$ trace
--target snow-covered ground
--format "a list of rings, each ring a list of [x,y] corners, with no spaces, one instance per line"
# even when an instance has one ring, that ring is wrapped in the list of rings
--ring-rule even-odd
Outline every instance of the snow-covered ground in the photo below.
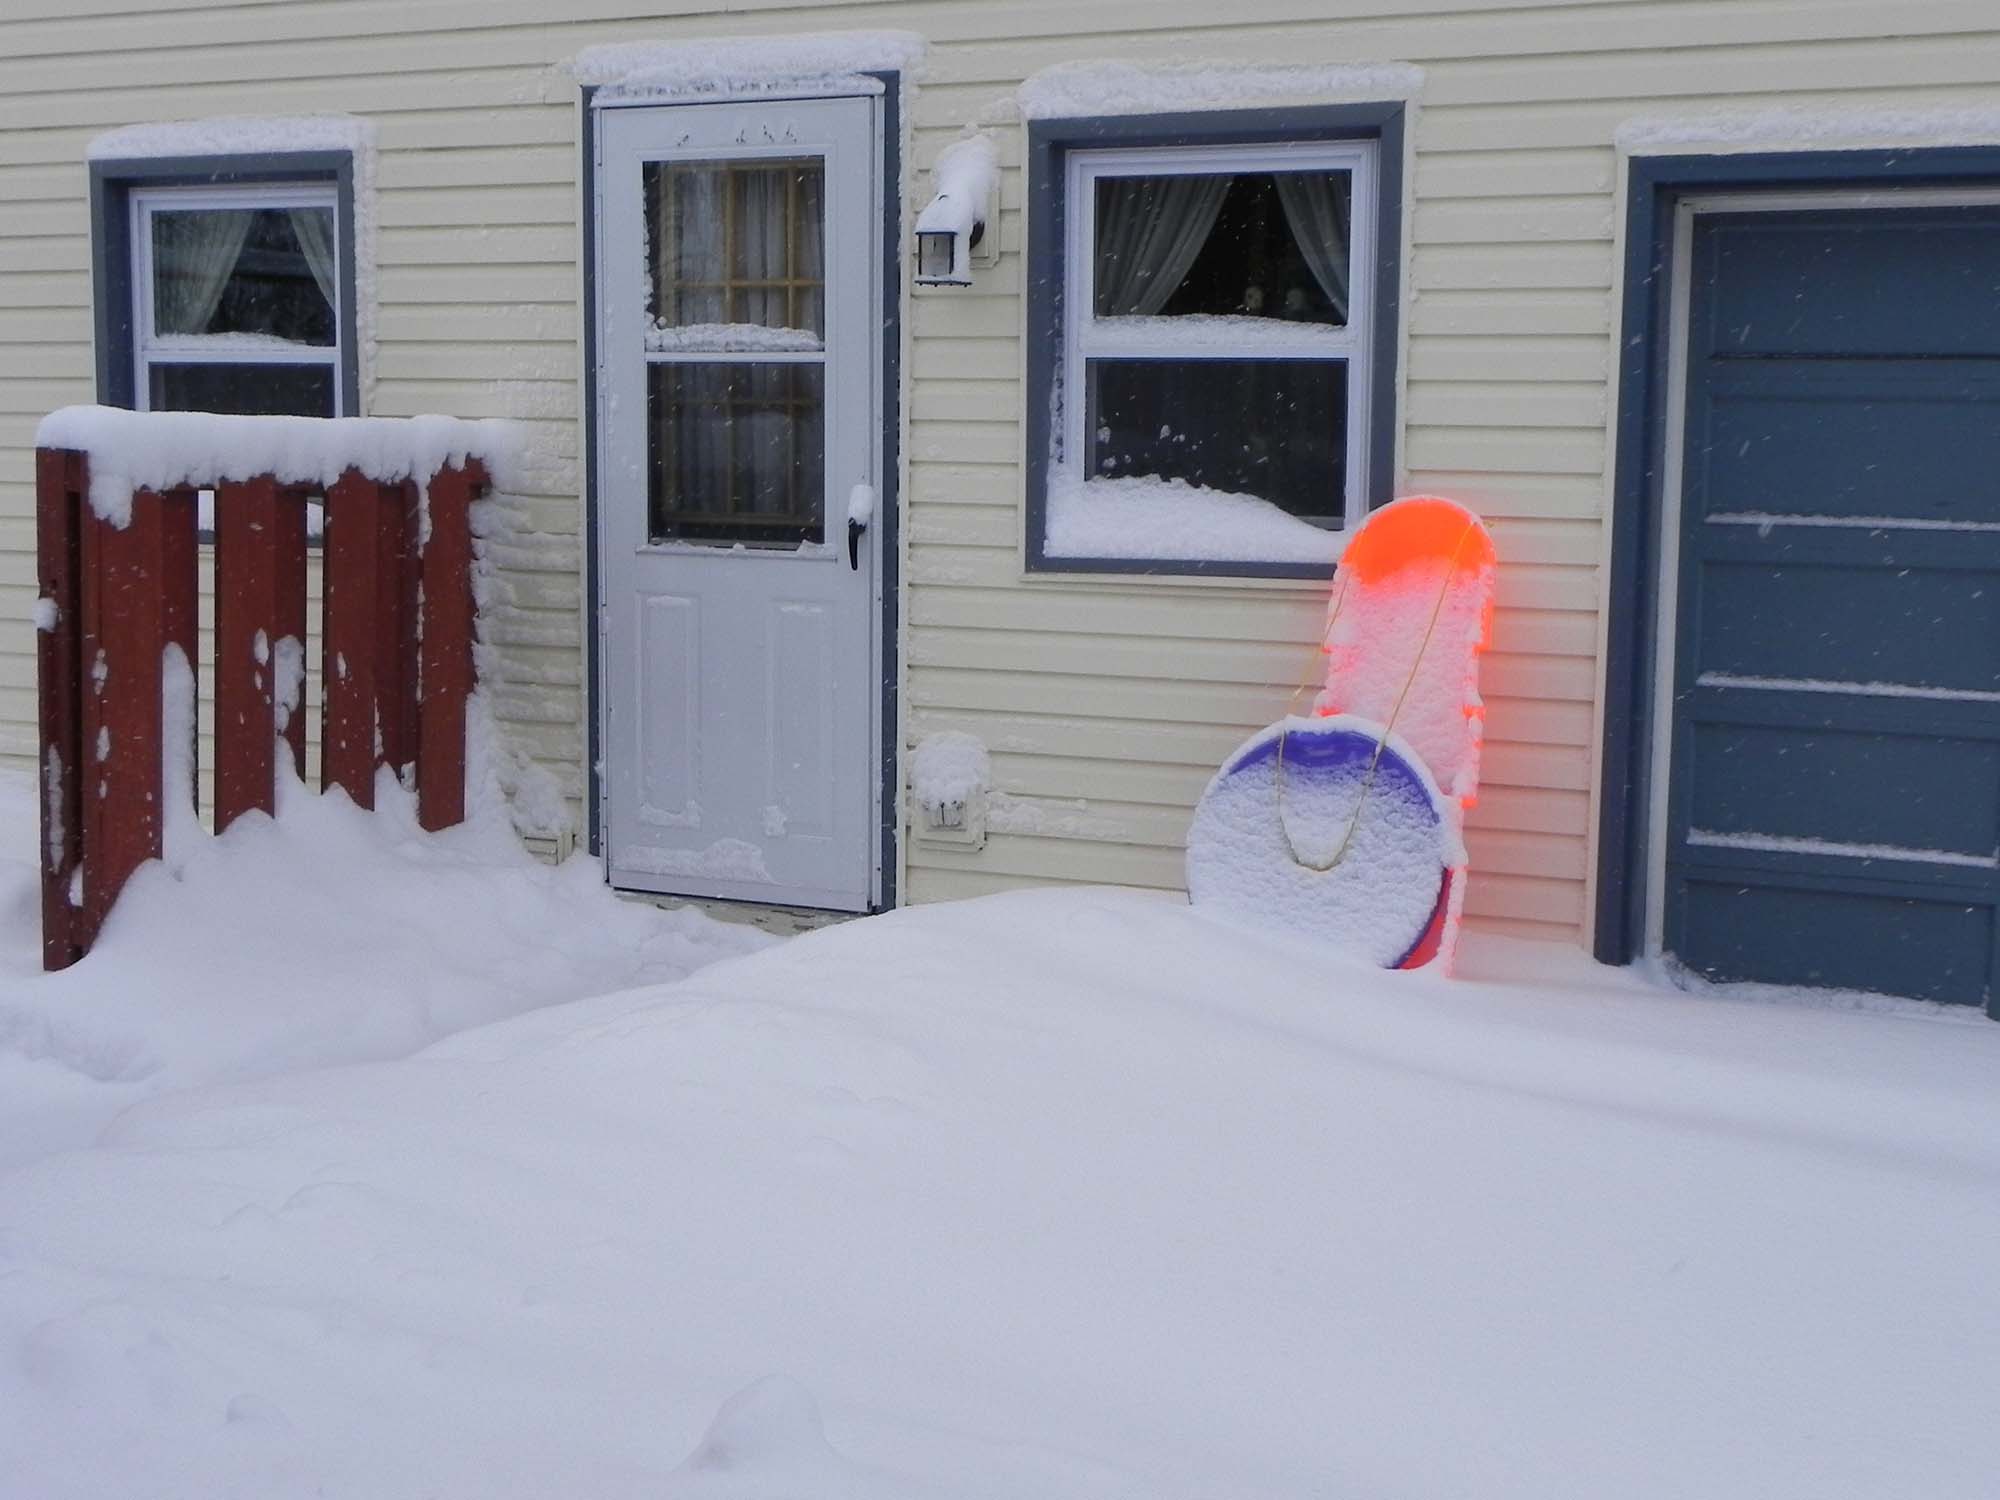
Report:
[[[755,929],[618,901],[580,861],[554,870],[528,856],[498,815],[434,837],[419,831],[410,799],[387,778],[378,790],[379,814],[306,793],[295,781],[281,788],[281,819],[249,818],[215,841],[196,833],[179,870],[149,864],[131,883],[89,962],[48,978],[40,970],[36,803],[29,777],[0,773],[0,1167],[90,1140],[105,1123],[139,1099],[194,1086],[407,1055],[450,1033],[558,1002],[682,977],[710,962],[773,942]]]
[[[343,809],[311,806],[138,890],[73,978],[31,979],[30,892],[5,895],[8,1142],[24,1160],[0,1186],[0,1494],[32,1496],[574,1496],[696,1500],[1444,1497],[1991,1497],[2000,1451],[1990,1400],[2000,1371],[2000,1026],[1915,1006],[1876,1011],[1683,995],[1556,951],[1473,940],[1462,982],[1368,970],[1306,941],[1234,930],[1170,900],[1124,892],[1027,892],[845,924],[657,984],[726,946],[714,931],[616,907],[579,873],[529,874],[494,844],[371,833]],[[76,1090],[155,1091],[112,1120],[101,1102],[73,1115],[48,1071],[81,1064]],[[225,889],[248,903],[233,928],[209,910]]]

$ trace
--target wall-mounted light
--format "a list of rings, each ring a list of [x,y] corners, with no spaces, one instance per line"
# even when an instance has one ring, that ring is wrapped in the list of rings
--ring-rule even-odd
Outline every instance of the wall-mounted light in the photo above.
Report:
[[[997,229],[990,232],[1000,171],[991,139],[983,134],[956,142],[941,153],[933,169],[934,196],[917,217],[915,282],[928,286],[970,286],[975,264],[992,265],[997,258]]]

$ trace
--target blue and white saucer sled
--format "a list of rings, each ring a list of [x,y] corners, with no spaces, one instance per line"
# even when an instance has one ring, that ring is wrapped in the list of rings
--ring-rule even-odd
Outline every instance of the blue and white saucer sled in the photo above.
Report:
[[[1229,757],[1203,794],[1188,836],[1188,890],[1194,903],[1254,923],[1318,936],[1385,967],[1406,967],[1434,937],[1445,907],[1448,871],[1463,860],[1447,805],[1420,758],[1395,734],[1385,734],[1379,722],[1350,715],[1285,719],[1253,735]]]

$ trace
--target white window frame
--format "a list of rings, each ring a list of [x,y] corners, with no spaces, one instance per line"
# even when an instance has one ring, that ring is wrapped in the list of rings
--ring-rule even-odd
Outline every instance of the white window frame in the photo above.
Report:
[[[150,409],[150,371],[153,364],[325,365],[331,377],[334,416],[350,415],[345,409],[343,366],[346,309],[344,304],[349,246],[343,231],[336,186],[311,183],[280,183],[221,187],[135,187],[130,194],[132,315],[134,375],[133,404],[136,410]],[[324,346],[310,345],[215,347],[193,339],[166,337],[156,334],[152,253],[152,215],[158,211],[255,209],[324,208],[333,214],[336,226],[333,314],[334,342]]]
[[[1359,525],[1368,512],[1377,244],[1377,143],[1369,140],[1180,147],[1176,146],[1072,150],[1067,154],[1066,177],[1062,455],[1060,467],[1086,480],[1086,363],[1093,358],[1152,358],[1340,362],[1347,367],[1345,492],[1324,514],[1341,517],[1342,531]],[[1094,252],[1096,181],[1102,176],[1342,171],[1350,173],[1348,321],[1343,328],[1314,324],[1325,331],[1309,348],[1297,341],[1296,325],[1273,319],[1270,333],[1246,328],[1240,337],[1205,338],[1197,348],[1177,343],[1169,327],[1127,328],[1095,317]]]

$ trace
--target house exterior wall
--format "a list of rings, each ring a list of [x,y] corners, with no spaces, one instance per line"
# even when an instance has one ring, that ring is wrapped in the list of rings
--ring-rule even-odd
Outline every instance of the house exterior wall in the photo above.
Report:
[[[917,31],[930,45],[914,91],[905,196],[922,204],[929,162],[972,121],[992,128],[1003,159],[1001,260],[969,289],[912,291],[906,300],[905,737],[963,728],[990,743],[1001,798],[977,854],[907,842],[906,899],[950,898],[1022,883],[1085,881],[1178,887],[1187,814],[1214,766],[1248,731],[1279,716],[1314,657],[1324,583],[1028,575],[1023,569],[1023,145],[1008,102],[1025,77],[1056,62],[1414,63],[1424,76],[1409,102],[1398,489],[1451,494],[1490,519],[1502,560],[1499,607],[1484,683],[1490,706],[1484,792],[1471,821],[1468,915],[1488,927],[1575,941],[1586,926],[1600,689],[1604,577],[1621,170],[1614,133],[1629,118],[1775,106],[1869,110],[1993,106],[2000,97],[2000,15],[1984,0],[1680,0],[1530,5],[1511,0],[1247,0],[1222,8],[1186,0],[996,0],[992,3],[678,5],[655,0],[446,0],[209,6],[190,0],[15,0],[0,19],[0,757],[26,766],[34,756],[32,440],[41,413],[93,397],[86,143],[113,125],[215,115],[347,112],[376,122],[376,333],[366,411],[512,417],[530,425],[537,456],[518,534],[502,550],[497,707],[514,734],[580,799],[585,790],[579,106],[560,62],[593,42],[891,26]]]

